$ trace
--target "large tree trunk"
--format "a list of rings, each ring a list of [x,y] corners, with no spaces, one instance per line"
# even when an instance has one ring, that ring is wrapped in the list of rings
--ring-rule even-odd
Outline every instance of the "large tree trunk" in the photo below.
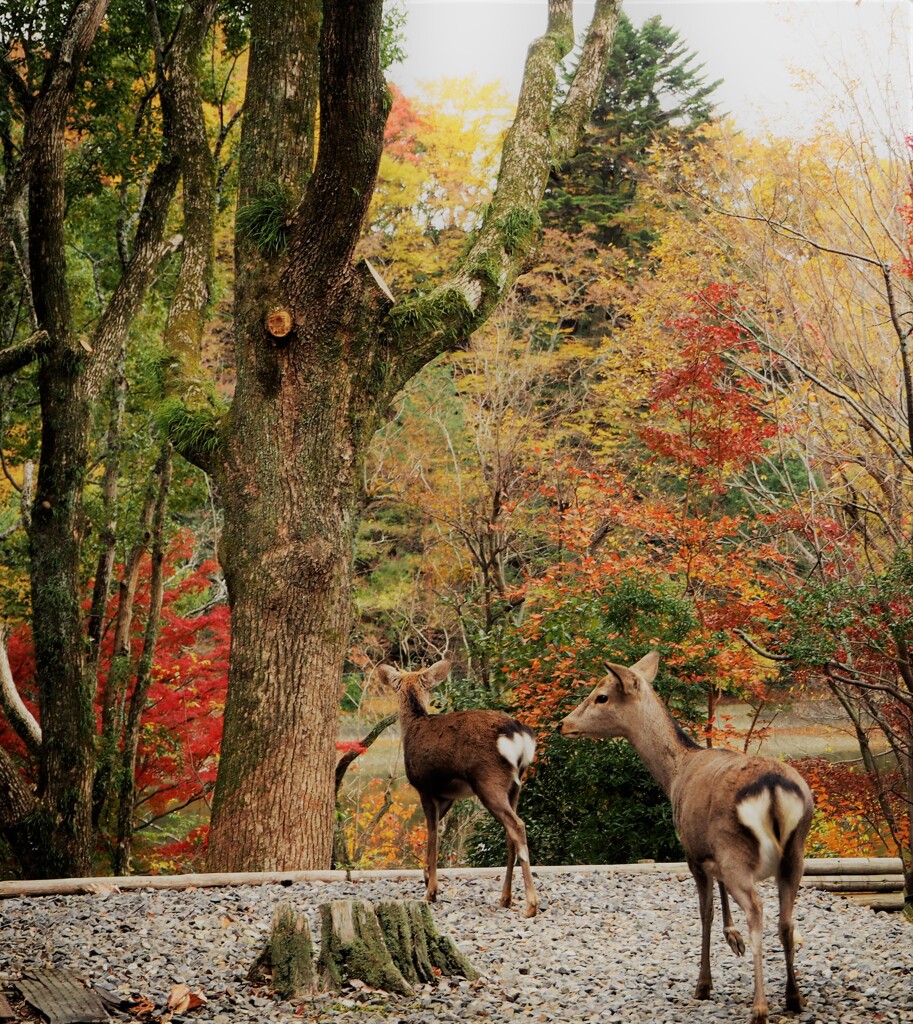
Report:
[[[338,56],[334,76],[321,80],[321,149],[314,168],[309,135],[299,136],[304,109],[312,117],[317,105],[317,63],[302,65],[302,54],[317,55],[318,4],[296,2],[283,39],[273,39],[274,13],[259,5],[253,19],[248,109],[242,139],[241,210],[270,186],[298,194],[313,166],[313,180],[327,183],[304,195],[291,245],[306,252],[302,260],[260,252],[255,231],[238,233],[235,330],[239,377],[217,471],[227,523],[220,548],[232,612],[232,644],[225,726],[208,853],[210,870],[328,867],[331,861],[335,747],[342,665],[349,635],[352,552],[357,528],[361,462],[374,423],[375,389],[364,379],[375,345],[374,324],[361,297],[365,279],[348,262],[370,199],[382,144],[386,97],[379,66],[380,0],[324,4],[320,59]],[[276,111],[268,107],[277,54],[285,54],[287,79],[296,80],[297,111],[287,103]],[[269,316],[279,308],[291,318],[291,332],[276,338],[266,327]]]
[[[599,0],[573,86],[553,117],[552,102],[557,68],[574,43],[570,0],[550,0],[548,30],[530,49],[517,118],[505,144],[498,189],[477,240],[453,278],[430,294],[393,305],[365,267],[352,264],[352,255],[369,205],[380,157],[388,98],[379,67],[382,0],[277,0],[253,7],[236,247],[236,316],[237,390],[212,463],[225,503],[225,529],[221,548],[232,610],[232,651],[224,737],[209,840],[208,867],[218,871],[326,867],[331,860],[335,742],[343,662],[348,640],[351,562],[358,517],[362,460],[373,431],[398,388],[434,356],[465,343],[531,257],[538,231],[537,209],[553,162],[572,149],[601,83],[616,18],[616,0]],[[317,159],[312,155],[313,134],[299,129],[315,111],[318,68],[320,129]],[[271,334],[270,324],[284,321],[282,331]],[[277,83],[287,83],[276,103]]]
[[[332,347],[314,337],[301,337],[286,348],[260,348],[263,370],[239,382],[231,414],[233,430],[221,484],[225,505],[225,527],[220,547],[233,612],[228,703],[208,858],[211,870],[316,868],[330,865],[334,797],[335,745],[342,666],[349,634],[351,568],[364,440],[353,405],[354,373],[331,359],[306,369],[296,363],[301,353]]]

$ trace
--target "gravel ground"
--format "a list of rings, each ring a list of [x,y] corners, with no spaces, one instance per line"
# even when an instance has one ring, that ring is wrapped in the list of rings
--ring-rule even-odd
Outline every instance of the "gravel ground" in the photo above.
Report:
[[[499,883],[494,878],[442,879],[442,901],[433,908],[439,930],[450,934],[483,975],[477,983],[453,978],[401,998],[362,988],[294,1005],[275,1002],[245,982],[245,973],[264,941],[276,903],[290,901],[311,913],[316,934],[316,907],[325,900],[350,896],[370,900],[421,897],[418,884],[391,880],[256,886],[178,891],[151,890],[80,896],[0,900],[0,990],[8,991],[22,969],[37,965],[70,968],[96,987],[123,997],[148,997],[162,1013],[172,985],[180,982],[205,993],[208,1003],[173,1019],[178,1024],[276,1024],[293,1021],[410,1024],[469,1021],[670,1024],[748,1021],[751,1002],[751,958],[735,958],[724,942],[718,914],[714,929],[712,952],[715,989],[708,1002],[691,999],[697,972],[699,929],[696,894],[691,878],[668,875],[573,874],[540,876],[538,883],[543,912],[535,920],[524,920],[521,890],[511,910],[498,908]],[[833,1024],[913,1023],[913,928],[898,915],[877,914],[827,893],[802,889],[796,911],[798,980],[809,1001],[803,1013],[787,1015],[783,1010],[784,965],[776,936],[776,891],[768,882],[762,887],[766,913],[765,967],[772,1024],[782,1021]],[[137,1019],[114,1012],[115,1019]]]

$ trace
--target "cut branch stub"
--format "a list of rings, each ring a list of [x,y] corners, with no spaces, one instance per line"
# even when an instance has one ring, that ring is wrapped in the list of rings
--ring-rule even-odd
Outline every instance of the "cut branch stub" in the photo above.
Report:
[[[271,312],[267,315],[266,322],[267,329],[271,336],[278,339],[284,338],[291,332],[293,324],[293,320],[290,312],[285,309],[279,309]]]

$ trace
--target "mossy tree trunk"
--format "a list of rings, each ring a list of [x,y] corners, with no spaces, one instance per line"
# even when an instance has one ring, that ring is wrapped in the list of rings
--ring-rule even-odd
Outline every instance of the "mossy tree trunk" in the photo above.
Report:
[[[537,210],[552,164],[569,153],[598,93],[617,15],[617,0],[598,1],[573,88],[558,111],[551,109],[557,68],[574,43],[571,0],[550,0],[547,32],[531,46],[516,119],[505,144],[497,192],[472,250],[450,278],[431,294],[393,303],[352,255],[368,209],[381,152],[388,95],[380,70],[381,0],[275,0],[253,3],[249,76],[242,144],[236,259],[236,326],[237,390],[230,410],[202,443],[198,431],[183,449],[191,458],[204,447],[225,503],[225,529],[221,547],[232,611],[232,651],[224,736],[209,844],[208,865],[212,871],[327,867],[331,861],[334,752],[342,669],[350,625],[351,564],[359,514],[361,468],[367,445],[397,391],[433,357],[464,344],[531,259],[539,232]],[[319,146],[315,158],[313,122],[319,108]],[[283,320],[289,329],[273,335],[269,324]]]

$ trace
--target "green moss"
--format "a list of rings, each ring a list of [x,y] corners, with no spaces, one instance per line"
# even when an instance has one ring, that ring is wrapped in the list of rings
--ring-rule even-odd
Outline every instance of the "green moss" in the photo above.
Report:
[[[522,207],[512,209],[500,219],[497,226],[500,232],[505,250],[511,255],[524,255],[530,253],[537,242],[540,226],[540,220],[537,210]]]
[[[262,186],[257,195],[237,211],[236,230],[252,242],[266,256],[276,255],[284,250],[288,243],[288,229],[297,200],[294,191],[284,183],[273,182]]]
[[[156,418],[160,429],[180,453],[196,453],[206,459],[212,459],[218,452],[221,440],[222,414],[216,407],[189,410],[180,397],[172,396],[161,402],[156,411]]]
[[[415,335],[427,336],[439,332],[460,334],[465,328],[465,323],[473,317],[473,310],[463,292],[455,288],[448,288],[435,294],[405,301],[395,306],[390,312],[390,322],[396,335],[402,336]]]
[[[394,964],[386,945],[381,927],[371,905],[364,901],[332,901],[321,906],[321,951],[317,966],[327,982],[334,988],[340,988],[347,979],[359,979],[369,985],[389,991],[407,994],[411,992],[411,987]],[[353,935],[351,941],[343,941],[333,927],[333,907],[340,908],[344,917],[347,902],[351,904]]]
[[[376,915],[387,946],[394,963],[407,982],[414,984],[420,981],[433,981],[433,973],[429,978],[420,977],[413,960],[415,944],[406,905],[402,902],[384,901],[376,905]]]
[[[465,266],[466,272],[479,281],[485,289],[493,289],[497,291],[501,285],[502,267],[499,259],[490,253],[480,257],[472,263]]]
[[[313,945],[309,926],[303,914],[296,912],[291,904],[285,903],[278,906],[274,914],[269,949],[269,957],[272,969],[272,982],[274,991],[283,999],[294,999],[314,988]]]
[[[477,979],[479,975],[449,936],[438,934],[431,911],[427,904],[411,901],[417,903],[413,913],[413,933],[419,930],[416,926],[419,920],[427,942],[428,952],[431,963],[445,976],[461,975],[470,981]]]

